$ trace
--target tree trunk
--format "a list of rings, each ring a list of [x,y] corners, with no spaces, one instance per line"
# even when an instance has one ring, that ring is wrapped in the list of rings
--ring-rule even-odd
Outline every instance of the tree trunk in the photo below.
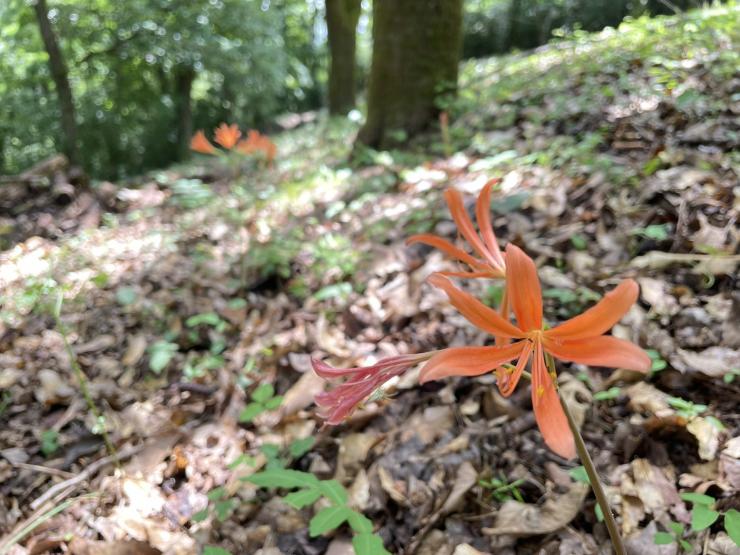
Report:
[[[192,102],[191,97],[192,85],[196,75],[194,68],[190,66],[178,66],[175,68],[174,87],[175,87],[174,94],[176,115],[177,137],[177,156],[178,160],[182,160],[188,157],[190,150],[189,148],[190,140],[193,134],[192,109]]]
[[[326,0],[326,18],[328,33],[328,39],[331,61],[329,76],[329,112],[333,115],[346,115],[355,105],[355,71],[356,29],[361,9],[361,0]]]
[[[462,0],[373,0],[373,52],[368,94],[368,113],[366,122],[358,136],[358,141],[375,148],[384,148],[403,141],[403,135],[410,136],[424,129],[440,112],[435,102],[440,95],[453,91],[456,87],[462,38]]]
[[[55,34],[48,17],[48,9],[45,0],[36,0],[34,7],[42,39],[49,58],[49,64],[52,77],[56,87],[60,105],[63,137],[63,150],[72,165],[79,163],[77,144],[78,134],[73,96],[68,76],[68,70],[61,51]]]

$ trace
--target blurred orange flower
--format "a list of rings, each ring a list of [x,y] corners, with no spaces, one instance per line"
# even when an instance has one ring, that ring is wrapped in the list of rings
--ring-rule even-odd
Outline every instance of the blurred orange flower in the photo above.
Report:
[[[241,132],[236,124],[228,125],[223,123],[215,130],[214,137],[215,142],[227,149],[231,149],[236,145],[238,140],[242,136]]]
[[[216,151],[215,147],[208,141],[204,134],[202,130],[198,130],[192,138],[190,144],[190,148],[195,151],[206,154],[214,154]]]
[[[444,194],[452,216],[460,232],[480,258],[476,258],[442,238],[432,234],[418,234],[407,238],[407,244],[422,243],[435,247],[454,259],[461,261],[471,267],[472,272],[443,272],[442,275],[470,278],[486,277],[491,278],[505,278],[506,265],[491,224],[490,215],[490,208],[491,188],[498,180],[490,180],[481,190],[476,203],[476,219],[479,227],[480,235],[476,232],[472,222],[465,208],[461,193],[454,189],[447,189]]]
[[[499,388],[504,396],[511,396],[528,362],[532,358],[532,402],[536,421],[546,443],[554,452],[566,458],[572,458],[576,455],[574,440],[556,390],[556,376],[548,372],[545,353],[561,360],[583,364],[630,369],[647,373],[651,366],[651,359],[642,349],[628,341],[603,334],[616,324],[637,300],[639,289],[635,280],[626,279],[590,309],[551,329],[543,329],[543,319],[541,287],[534,262],[518,247],[509,243],[506,249],[507,292],[516,320],[516,325],[469,294],[457,289],[448,278],[440,274],[430,275],[429,282],[445,291],[453,305],[474,325],[498,338],[510,338],[520,340],[511,344],[486,347],[463,347],[446,349],[433,356],[421,370],[420,381],[424,382],[449,376],[469,376],[483,374],[496,368]],[[501,365],[518,358],[516,366],[510,371],[505,370]]]
[[[245,154],[251,154],[257,152],[262,152],[268,164],[273,162],[276,152],[276,147],[272,141],[265,135],[256,130],[250,130],[247,135],[247,138],[242,140],[237,144],[236,149]]]

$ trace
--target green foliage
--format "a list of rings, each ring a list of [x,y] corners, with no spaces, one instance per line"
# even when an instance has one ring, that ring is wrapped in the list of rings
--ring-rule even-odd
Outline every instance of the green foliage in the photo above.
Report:
[[[717,522],[720,516],[724,515],[724,527],[728,535],[736,545],[740,547],[740,512],[732,508],[724,513],[715,509],[716,499],[711,496],[694,492],[685,492],[680,494],[682,500],[692,503],[691,516],[691,531],[698,532],[705,530]],[[684,531],[683,526],[677,523],[669,523],[673,533],[660,532],[654,537],[655,544],[669,544],[676,540],[685,551],[689,551],[690,545],[683,539]]]
[[[210,312],[208,313],[203,313],[192,316],[187,319],[185,323],[187,327],[192,328],[202,325],[211,326],[218,332],[223,332],[228,324],[215,313]]]
[[[667,366],[667,362],[663,359],[657,351],[653,349],[648,349],[646,351],[652,361],[651,372],[654,373],[664,370]]]
[[[531,49],[544,43],[553,36],[562,36],[566,33],[580,30],[597,31],[607,26],[616,27],[625,17],[646,14],[673,14],[668,6],[683,10],[701,5],[698,0],[679,0],[667,4],[654,0],[637,1],[631,0],[470,0],[465,2],[463,52],[463,57],[475,57],[504,53],[512,49]]]
[[[654,225],[649,225],[643,228],[637,228],[630,231],[630,234],[637,235],[657,241],[665,241],[669,236],[669,228],[668,224],[652,224]]]
[[[110,178],[168,164],[180,156],[177,132],[180,111],[187,96],[191,99],[194,128],[211,129],[224,119],[254,128],[283,111],[302,111],[320,106],[322,88],[326,78],[326,41],[318,32],[315,19],[321,17],[322,4],[285,0],[269,2],[234,0],[203,2],[176,2],[172,0],[121,3],[108,0],[50,0],[50,18],[68,68],[76,105],[83,164],[93,175]],[[61,132],[58,117],[58,103],[32,7],[24,0],[4,0],[0,7],[0,173],[16,173],[57,151]],[[190,95],[183,83],[191,82]]]
[[[683,538],[685,531],[682,524],[674,522],[669,522],[669,527],[671,528],[671,532],[657,532],[654,537],[654,543],[657,545],[667,545],[674,542],[678,543],[682,550],[689,552],[691,549],[691,544]]]
[[[605,390],[594,393],[593,399],[597,401],[602,401],[613,400],[619,397],[621,390],[620,388],[615,386]]]
[[[164,340],[159,340],[148,347],[149,355],[149,367],[155,374],[159,374],[167,367],[179,348],[177,344]]]
[[[231,555],[231,552],[223,548],[216,546],[209,546],[205,546],[203,551],[203,555]]]
[[[284,496],[283,500],[296,509],[301,509],[316,502],[323,496],[331,504],[315,514],[309,523],[309,533],[312,538],[334,530],[346,522],[354,532],[353,545],[356,555],[390,555],[385,549],[381,538],[373,534],[372,522],[363,515],[347,506],[348,495],[344,487],[335,480],[320,480],[310,473],[287,469],[273,468],[250,476],[246,480],[261,487],[297,490]]]
[[[669,405],[676,410],[678,414],[689,420],[698,416],[707,410],[708,406],[701,404],[696,404],[690,401],[677,397],[669,396],[667,399]]]
[[[740,547],[740,511],[731,508],[725,515],[724,524],[726,532],[736,545]]]
[[[128,286],[121,286],[116,289],[116,300],[119,304],[123,306],[127,306],[131,305],[137,301],[138,295],[137,291],[134,287]]]
[[[172,196],[172,201],[177,205],[187,209],[194,209],[211,203],[216,198],[210,188],[199,179],[179,179],[171,184]]]
[[[504,502],[508,500],[515,499],[520,502],[525,502],[518,488],[526,481],[523,479],[518,479],[509,483],[502,474],[498,477],[493,477],[487,480],[478,480],[480,486],[490,491],[490,495],[498,502]]]
[[[42,431],[41,438],[41,450],[44,456],[48,457],[54,454],[59,448],[58,439],[59,435],[57,431],[52,429]]]
[[[260,414],[269,410],[274,410],[278,408],[284,397],[275,394],[274,385],[267,383],[259,385],[252,393],[251,402],[240,412],[239,419],[240,422],[251,422]]]

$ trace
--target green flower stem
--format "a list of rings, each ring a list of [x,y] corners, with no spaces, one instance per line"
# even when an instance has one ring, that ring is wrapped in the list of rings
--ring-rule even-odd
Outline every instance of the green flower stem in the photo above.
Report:
[[[588,475],[590,484],[595,495],[598,504],[602,511],[612,544],[617,555],[626,555],[626,551],[619,532],[618,526],[612,513],[604,490],[584,441],[569,409],[566,402],[561,397],[560,401],[575,439],[575,445],[577,453]]]

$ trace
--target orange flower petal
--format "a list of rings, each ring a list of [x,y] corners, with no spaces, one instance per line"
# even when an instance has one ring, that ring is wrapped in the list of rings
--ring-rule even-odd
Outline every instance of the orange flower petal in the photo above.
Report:
[[[533,345],[531,341],[524,341],[525,344],[522,350],[518,361],[513,373],[509,374],[504,368],[497,369],[497,374],[498,378],[497,382],[500,392],[504,397],[508,397],[513,393],[525,367],[531,355]]]
[[[464,278],[469,279],[481,278],[504,277],[503,275],[494,274],[490,271],[470,272],[458,271],[460,272],[452,271],[439,271],[438,274],[448,277]]]
[[[483,267],[482,263],[461,249],[455,246],[448,241],[442,238],[432,234],[417,234],[411,236],[406,240],[406,244],[421,243],[426,244],[438,249],[449,256],[467,264],[474,268],[479,269]]]
[[[542,296],[541,287],[534,261],[519,248],[509,242],[506,248],[506,260],[507,290],[512,308],[520,328],[525,331],[538,330],[542,329]]]
[[[486,306],[473,296],[456,288],[449,279],[436,273],[426,278],[430,284],[444,290],[455,308],[475,326],[495,336],[518,338],[523,336],[523,332],[504,318],[496,311]]]
[[[545,338],[545,349],[555,357],[562,360],[594,366],[601,366],[613,368],[621,368],[644,372],[650,371],[652,363],[650,357],[638,346],[628,341],[611,336],[600,336],[570,341]]]
[[[198,130],[192,138],[190,144],[190,149],[204,154],[211,154],[215,153],[215,148],[207,139],[204,134],[202,130]]]
[[[481,235],[488,249],[493,256],[497,264],[501,269],[505,268],[505,263],[492,227],[490,216],[490,204],[491,192],[493,185],[497,183],[498,179],[492,179],[486,183],[479,195],[476,204],[476,218]]]
[[[231,149],[236,145],[238,140],[241,136],[241,132],[236,124],[228,125],[223,123],[215,130],[214,137],[215,142],[227,149]]]
[[[448,205],[451,214],[460,232],[477,253],[484,259],[493,265],[497,265],[496,261],[483,243],[475,230],[466,210],[464,206],[462,195],[459,191],[451,188],[445,191],[444,195]]]
[[[505,363],[517,358],[524,346],[523,341],[502,347],[470,347],[448,348],[434,355],[421,370],[419,378],[420,383],[452,376],[475,376],[488,372]]]
[[[537,424],[545,442],[552,451],[566,459],[573,459],[576,454],[574,438],[563,410],[553,379],[547,371],[546,365],[543,356],[542,345],[538,341],[534,355],[532,373],[532,403]]]
[[[633,279],[628,279],[623,281],[614,289],[609,292],[595,305],[581,314],[570,319],[552,329],[545,332],[547,337],[569,340],[581,339],[601,335],[613,327],[624,315],[637,300],[639,291],[639,287]]]

